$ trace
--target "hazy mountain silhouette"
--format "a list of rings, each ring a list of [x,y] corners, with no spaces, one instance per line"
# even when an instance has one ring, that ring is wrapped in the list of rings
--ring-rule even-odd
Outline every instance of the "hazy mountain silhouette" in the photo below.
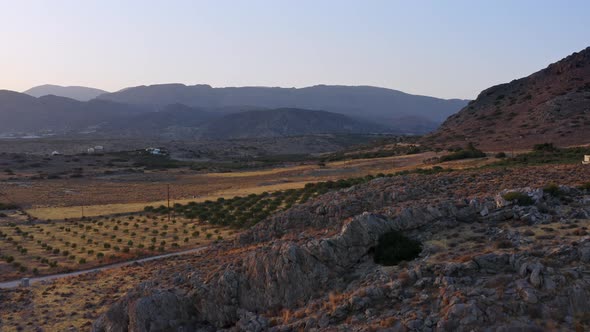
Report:
[[[425,96],[413,95],[395,90],[368,86],[335,86],[321,85],[298,89],[294,88],[250,87],[214,88],[208,85],[200,85],[188,86],[181,84],[165,84],[157,85],[132,87],[113,93],[103,94],[97,98],[104,100],[110,100],[115,102],[156,107],[170,104],[179,103],[193,107],[210,108],[241,106],[270,109],[283,108],[315,109],[348,115],[354,117],[395,126],[399,118],[415,119],[418,123],[413,123],[411,127],[419,127],[421,121],[440,123],[450,115],[458,111],[467,104],[468,100],[452,99],[448,100]]]
[[[63,132],[80,130],[118,119],[145,111],[138,106],[121,104],[105,100],[94,100],[83,102],[68,98],[50,95],[37,98],[21,93],[5,90],[0,90],[0,133],[36,133],[46,131]]]
[[[109,93],[103,90],[93,88],[77,86],[66,86],[68,87],[47,84],[45,85],[37,86],[23,92],[24,93],[34,97],[40,97],[48,95],[52,95],[70,98],[80,101],[87,101],[95,98],[102,94]]]
[[[30,134],[47,133],[62,134],[69,133],[92,132],[96,135],[115,137],[154,137],[180,139],[194,139],[198,138],[211,139],[246,138],[288,136],[324,133],[362,133],[391,131],[388,127],[351,118],[345,115],[321,111],[314,111],[298,109],[256,110],[239,111],[236,107],[201,109],[179,104],[168,105],[156,111],[152,111],[152,106],[148,107],[118,103],[108,100],[96,99],[84,102],[68,98],[51,95],[38,98],[12,91],[0,90],[0,134]]]

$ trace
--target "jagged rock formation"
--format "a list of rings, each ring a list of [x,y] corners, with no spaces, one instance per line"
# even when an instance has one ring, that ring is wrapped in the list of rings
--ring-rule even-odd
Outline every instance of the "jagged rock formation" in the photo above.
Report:
[[[469,141],[478,144],[480,148],[491,150],[508,150],[514,148],[530,148],[535,144],[551,142],[561,146],[584,144],[590,143],[590,70],[590,47],[565,58],[530,76],[492,87],[481,92],[477,99],[471,102],[458,113],[450,116],[437,131],[424,139],[423,143],[444,147],[464,147]]]
[[[590,265],[590,240],[584,228],[590,224],[590,192],[562,186],[558,196],[531,188],[511,189],[530,196],[533,205],[519,206],[516,201],[507,201],[503,192],[494,195],[433,200],[428,204],[416,204],[433,194],[428,183],[413,182],[404,188],[396,186],[402,179],[381,179],[349,189],[329,194],[278,215],[255,227],[232,245],[213,248],[203,259],[217,258],[210,271],[188,266],[185,272],[167,276],[165,270],[158,280],[144,284],[113,307],[94,324],[93,331],[204,331],[224,329],[235,331],[350,330],[364,331],[372,329],[434,331],[509,330],[545,330],[549,328],[580,329],[588,325],[590,281],[585,272]],[[385,267],[374,264],[371,254],[381,235],[391,230],[398,230],[424,243],[424,249],[417,260],[394,267]],[[450,181],[451,177],[445,175],[429,180],[439,183]],[[453,184],[449,182],[444,190],[450,193]],[[375,196],[363,198],[365,192],[372,192]],[[325,210],[328,202],[333,211]]]

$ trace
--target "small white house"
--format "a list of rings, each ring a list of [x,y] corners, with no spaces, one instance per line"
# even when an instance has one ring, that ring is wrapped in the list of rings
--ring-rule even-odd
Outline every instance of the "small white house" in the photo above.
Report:
[[[93,148],[88,148],[87,151],[88,154],[93,154],[95,153],[95,149]]]
[[[102,146],[95,146],[94,148],[95,152],[102,152],[104,149],[104,147]]]
[[[590,155],[585,155],[584,157],[584,161],[583,159],[582,164],[586,165],[590,165]]]
[[[164,149],[156,148],[149,148],[145,149],[145,151],[153,155],[167,155],[168,152]]]
[[[54,151],[50,154],[53,156],[57,156],[61,155],[61,153],[57,151]]]

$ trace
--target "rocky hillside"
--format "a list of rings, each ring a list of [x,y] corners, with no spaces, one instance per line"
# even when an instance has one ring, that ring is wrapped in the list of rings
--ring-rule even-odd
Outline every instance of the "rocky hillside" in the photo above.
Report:
[[[463,146],[469,142],[473,142],[482,148],[492,150],[508,150],[514,148],[530,148],[535,144],[550,142],[562,146],[585,144],[590,143],[590,83],[590,47],[582,51],[571,55],[560,61],[550,65],[546,68],[527,77],[489,88],[481,92],[477,99],[464,108],[458,113],[449,117],[437,131],[425,139],[424,143],[439,146]]]
[[[477,330],[502,331],[585,330],[590,327],[590,280],[585,272],[590,266],[590,239],[586,230],[590,224],[590,191],[571,186],[584,180],[585,169],[580,165],[525,169],[443,173],[425,176],[414,175],[377,179],[365,184],[326,194],[305,204],[296,206],[257,225],[232,245],[219,245],[173,269],[161,269],[155,279],[144,282],[114,305],[93,324],[93,331],[162,331],[166,330],[201,331],[282,331],[307,330],[354,331],[390,330],[395,331],[468,331]],[[377,265],[373,258],[383,236],[393,230],[422,243],[422,250],[417,258],[394,266]],[[521,186],[544,186],[545,179],[558,177],[570,186],[534,188]],[[507,186],[515,189],[499,190]]]

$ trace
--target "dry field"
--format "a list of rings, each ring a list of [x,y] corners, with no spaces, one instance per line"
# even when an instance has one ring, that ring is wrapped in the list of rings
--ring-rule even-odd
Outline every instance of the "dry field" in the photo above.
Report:
[[[53,219],[74,218],[141,211],[145,205],[159,205],[165,202],[167,194],[167,184],[171,189],[171,198],[173,202],[183,203],[262,192],[302,188],[306,183],[360,177],[368,174],[387,173],[432,166],[424,161],[440,154],[432,152],[413,155],[331,162],[321,166],[316,164],[296,165],[263,170],[202,174],[186,169],[176,169],[164,171],[148,171],[144,173],[121,174],[110,176],[97,176],[81,179],[29,180],[7,181],[0,182],[0,191],[9,201],[24,207],[29,214],[38,219]],[[445,167],[459,168],[473,167],[492,162],[493,157],[475,160],[450,162],[439,165]]]
[[[175,215],[169,222],[167,216],[159,214],[138,214],[121,217],[101,217],[39,223],[21,222],[0,222],[0,281],[12,280],[24,276],[44,275],[74,270],[80,270],[145,256],[149,256],[203,246],[215,241],[234,238],[235,230],[205,224]]]

